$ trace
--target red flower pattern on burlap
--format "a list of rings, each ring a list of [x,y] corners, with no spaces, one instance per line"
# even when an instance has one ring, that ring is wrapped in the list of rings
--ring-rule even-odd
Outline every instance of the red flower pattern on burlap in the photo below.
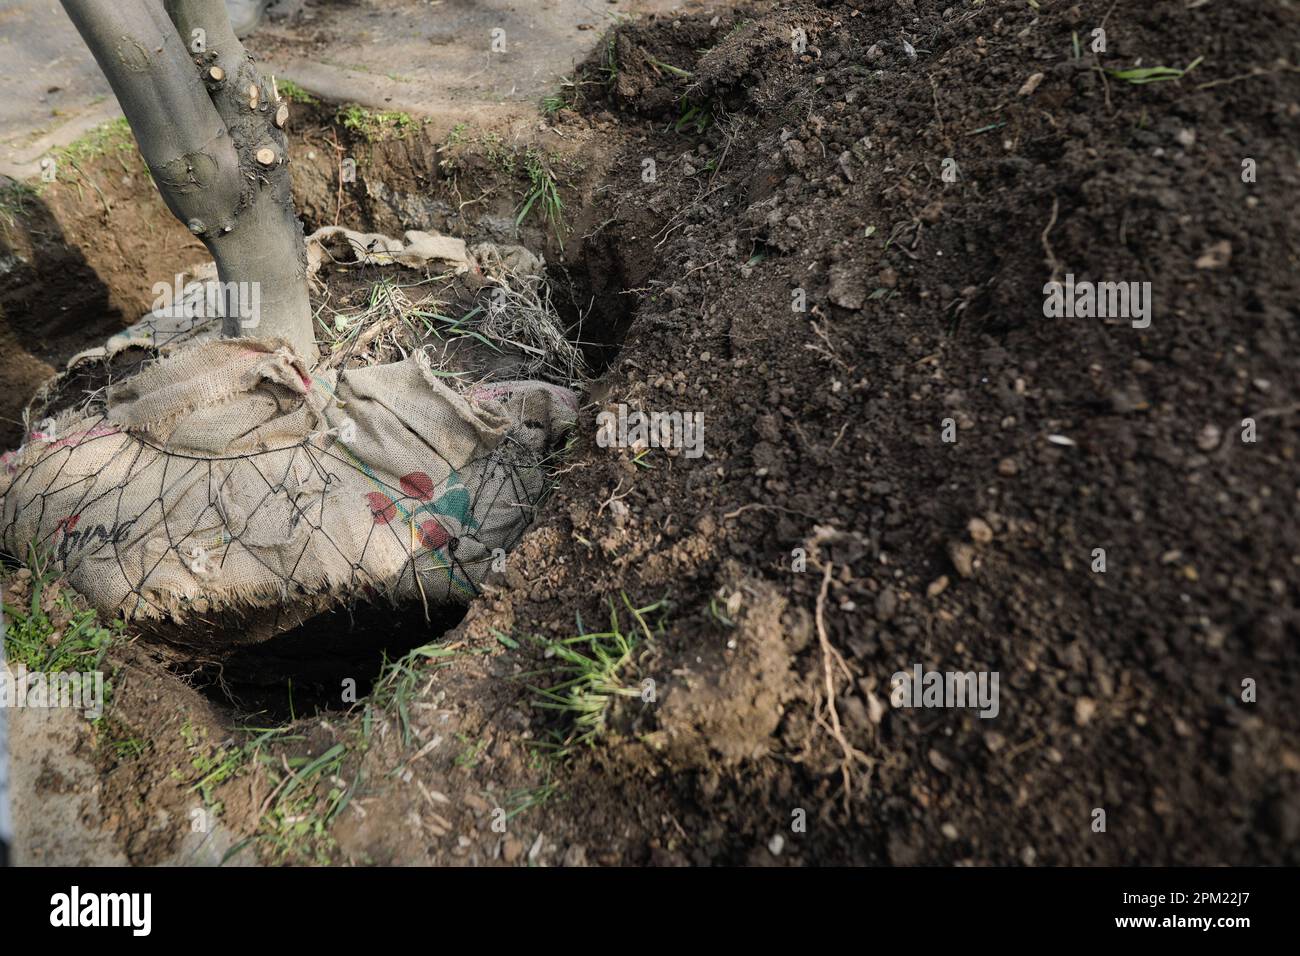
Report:
[[[428,474],[416,470],[399,478],[400,487],[405,496],[426,503],[434,498],[435,484]],[[382,492],[369,492],[367,497],[372,515],[376,524],[389,524],[398,517],[398,506],[392,498]],[[419,527],[419,536],[423,545],[430,550],[436,550],[444,547],[450,539],[450,534],[440,522],[431,519],[423,522]]]
[[[432,520],[424,521],[420,528],[420,538],[425,547],[434,550],[442,548],[449,539],[448,533],[439,522]]]
[[[397,517],[397,507],[390,497],[380,492],[371,492],[366,495],[376,524],[388,524]]]
[[[401,477],[399,482],[404,494],[422,501],[428,501],[432,498],[434,490],[434,484],[431,478],[425,473],[416,471]]]

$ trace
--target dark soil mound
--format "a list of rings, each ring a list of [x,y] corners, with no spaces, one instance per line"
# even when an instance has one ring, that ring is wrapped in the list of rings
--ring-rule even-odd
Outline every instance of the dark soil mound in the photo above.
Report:
[[[567,477],[555,515],[574,546],[543,597],[516,610],[523,619],[556,619],[593,589],[670,594],[675,605],[656,756],[683,772],[648,783],[643,806],[671,798],[690,860],[770,860],[768,837],[785,833],[783,858],[818,862],[1275,863],[1299,861],[1297,661],[1297,276],[1300,114],[1296,13],[1268,3],[1156,6],[1140,3],[790,2],[620,29],[586,75],[584,114],[642,132],[613,164],[613,203],[590,212],[585,260],[594,288],[639,290],[634,328],[607,384],[604,406],[704,412],[706,456],[695,461],[654,451],[650,475],[600,449]],[[999,672],[1001,713],[889,707],[890,675],[920,664],[929,670]],[[1150,284],[1151,319],[1046,317],[1044,284],[1065,278]],[[1194,67],[1182,78],[1145,84],[1129,67]],[[730,632],[716,612],[733,593],[740,626]],[[829,566],[822,613],[830,650],[818,639],[814,611]],[[817,824],[789,835],[798,808]],[[1096,27],[1105,28],[1105,53],[1091,53]],[[838,695],[834,716],[824,704],[828,679]],[[791,572],[802,547],[808,570]]]

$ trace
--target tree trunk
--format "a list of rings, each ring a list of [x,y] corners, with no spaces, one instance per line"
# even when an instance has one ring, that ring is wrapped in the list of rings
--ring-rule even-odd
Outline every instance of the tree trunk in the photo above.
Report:
[[[285,131],[287,104],[261,74],[232,31],[223,0],[62,0],[63,6],[108,79],[134,133],[141,152],[168,207],[211,251],[228,298],[222,334],[284,340],[310,365],[318,359],[306,278],[306,256],[301,225],[292,206]]]

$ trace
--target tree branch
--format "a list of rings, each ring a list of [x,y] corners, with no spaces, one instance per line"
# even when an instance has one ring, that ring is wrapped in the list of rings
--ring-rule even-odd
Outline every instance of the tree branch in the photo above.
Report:
[[[173,213],[183,221],[236,203],[240,189],[233,143],[175,30],[149,0],[64,0],[64,8],[87,44],[121,104],[145,160],[160,186],[175,182],[175,189],[161,191]]]
[[[283,339],[309,364],[317,360],[302,231],[293,206],[284,126],[288,108],[264,79],[232,31],[223,0],[166,0],[166,13],[157,0],[62,0],[62,4],[112,85],[167,206],[210,249],[232,305],[235,290],[246,315],[228,308],[222,334]]]

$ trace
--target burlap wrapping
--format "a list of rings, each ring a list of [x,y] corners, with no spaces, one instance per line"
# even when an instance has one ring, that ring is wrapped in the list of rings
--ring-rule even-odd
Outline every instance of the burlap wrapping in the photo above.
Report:
[[[103,612],[154,618],[240,607],[263,607],[312,596],[422,599],[429,603],[464,602],[474,595],[491,565],[521,536],[545,487],[540,465],[554,436],[575,418],[577,397],[566,389],[535,381],[487,383],[460,393],[442,383],[421,353],[401,362],[339,372],[307,370],[288,348],[258,340],[234,339],[190,343],[108,391],[106,402],[91,412],[67,413],[4,458],[0,474],[0,542],[10,555],[47,554],[66,572],[71,584]]]

